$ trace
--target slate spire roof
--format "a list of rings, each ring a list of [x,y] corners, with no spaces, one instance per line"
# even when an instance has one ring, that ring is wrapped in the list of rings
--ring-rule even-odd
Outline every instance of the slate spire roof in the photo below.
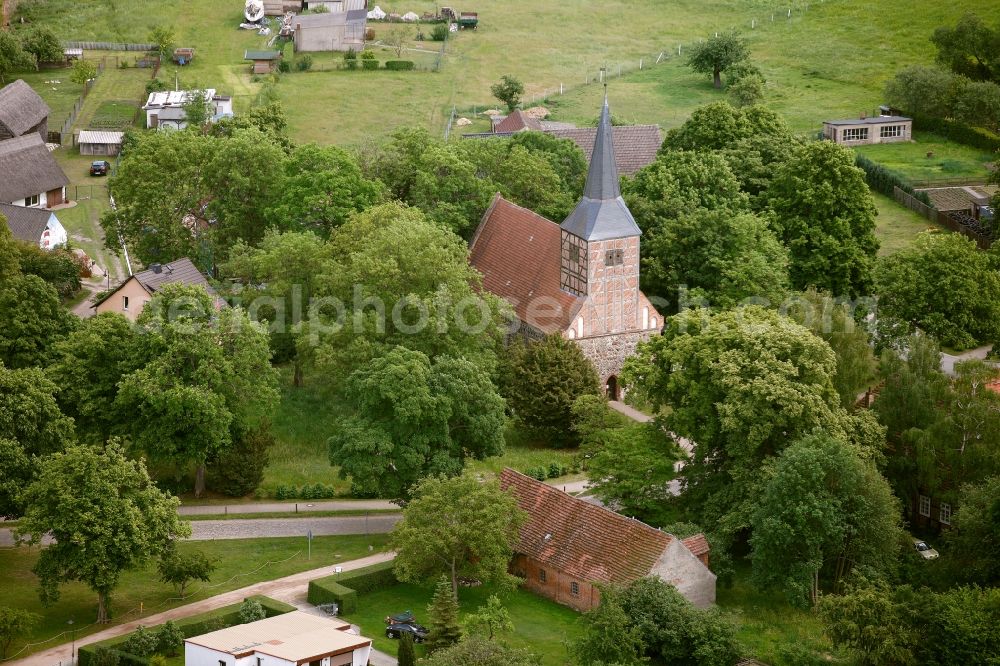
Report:
[[[591,158],[583,196],[576,207],[561,225],[562,229],[588,241],[597,241],[642,235],[639,228],[621,196],[613,142],[613,136],[608,101],[605,97]]]

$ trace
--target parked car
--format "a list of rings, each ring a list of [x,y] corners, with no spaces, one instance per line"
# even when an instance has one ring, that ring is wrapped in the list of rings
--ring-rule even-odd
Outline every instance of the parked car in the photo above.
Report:
[[[101,160],[92,162],[90,169],[90,176],[105,176],[109,173],[111,165],[108,161]]]
[[[926,560],[933,560],[939,558],[939,553],[924,541],[914,538],[913,543],[916,550],[921,557]]]
[[[429,632],[426,628],[418,624],[413,623],[401,624],[396,623],[387,625],[386,630],[386,636],[389,638],[400,639],[404,633],[409,633],[412,637],[414,643],[420,643],[425,640]]]

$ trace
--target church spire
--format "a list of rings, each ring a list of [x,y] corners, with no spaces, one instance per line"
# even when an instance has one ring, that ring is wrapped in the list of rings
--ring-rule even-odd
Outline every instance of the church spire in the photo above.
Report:
[[[602,240],[642,235],[621,196],[613,142],[613,133],[606,89],[605,98],[596,134],[583,196],[573,211],[561,225],[562,229],[586,240]]]

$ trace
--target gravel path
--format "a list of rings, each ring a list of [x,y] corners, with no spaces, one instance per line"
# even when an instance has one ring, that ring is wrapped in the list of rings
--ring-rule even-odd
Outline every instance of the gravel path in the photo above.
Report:
[[[190,540],[201,541],[224,539],[245,539],[253,538],[305,536],[310,529],[314,536],[372,534],[387,534],[401,518],[401,514],[352,517],[328,517],[280,519],[244,519],[191,521],[192,533]],[[0,529],[0,547],[10,547],[14,545],[13,537],[10,529]],[[42,543],[51,543],[51,539],[45,538]]]
[[[78,647],[125,634],[135,630],[139,625],[150,626],[200,613],[238,602],[251,595],[260,594],[298,606],[308,605],[305,600],[310,580],[334,574],[337,566],[346,571],[393,559],[394,553],[380,553],[368,557],[306,571],[275,580],[259,583],[160,613],[123,623],[85,637],[78,638],[75,642]],[[71,663],[72,643],[65,643],[9,663],[18,666],[52,666]],[[389,661],[379,662],[386,666],[396,663],[389,656]]]

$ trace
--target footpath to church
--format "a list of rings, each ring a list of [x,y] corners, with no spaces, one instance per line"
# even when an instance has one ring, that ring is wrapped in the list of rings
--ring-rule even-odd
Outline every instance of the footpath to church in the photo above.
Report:
[[[176,620],[243,601],[246,597],[261,594],[293,605],[306,611],[312,608],[306,600],[309,580],[335,574],[339,566],[344,572],[391,560],[395,557],[395,553],[379,553],[367,557],[302,572],[274,580],[258,583],[159,613],[110,627],[94,634],[79,638],[75,642],[76,648],[132,632],[139,626],[155,626],[170,620]],[[65,643],[8,663],[12,666],[53,666],[71,663],[73,643]],[[396,663],[387,655],[379,655],[378,663],[383,664]]]

